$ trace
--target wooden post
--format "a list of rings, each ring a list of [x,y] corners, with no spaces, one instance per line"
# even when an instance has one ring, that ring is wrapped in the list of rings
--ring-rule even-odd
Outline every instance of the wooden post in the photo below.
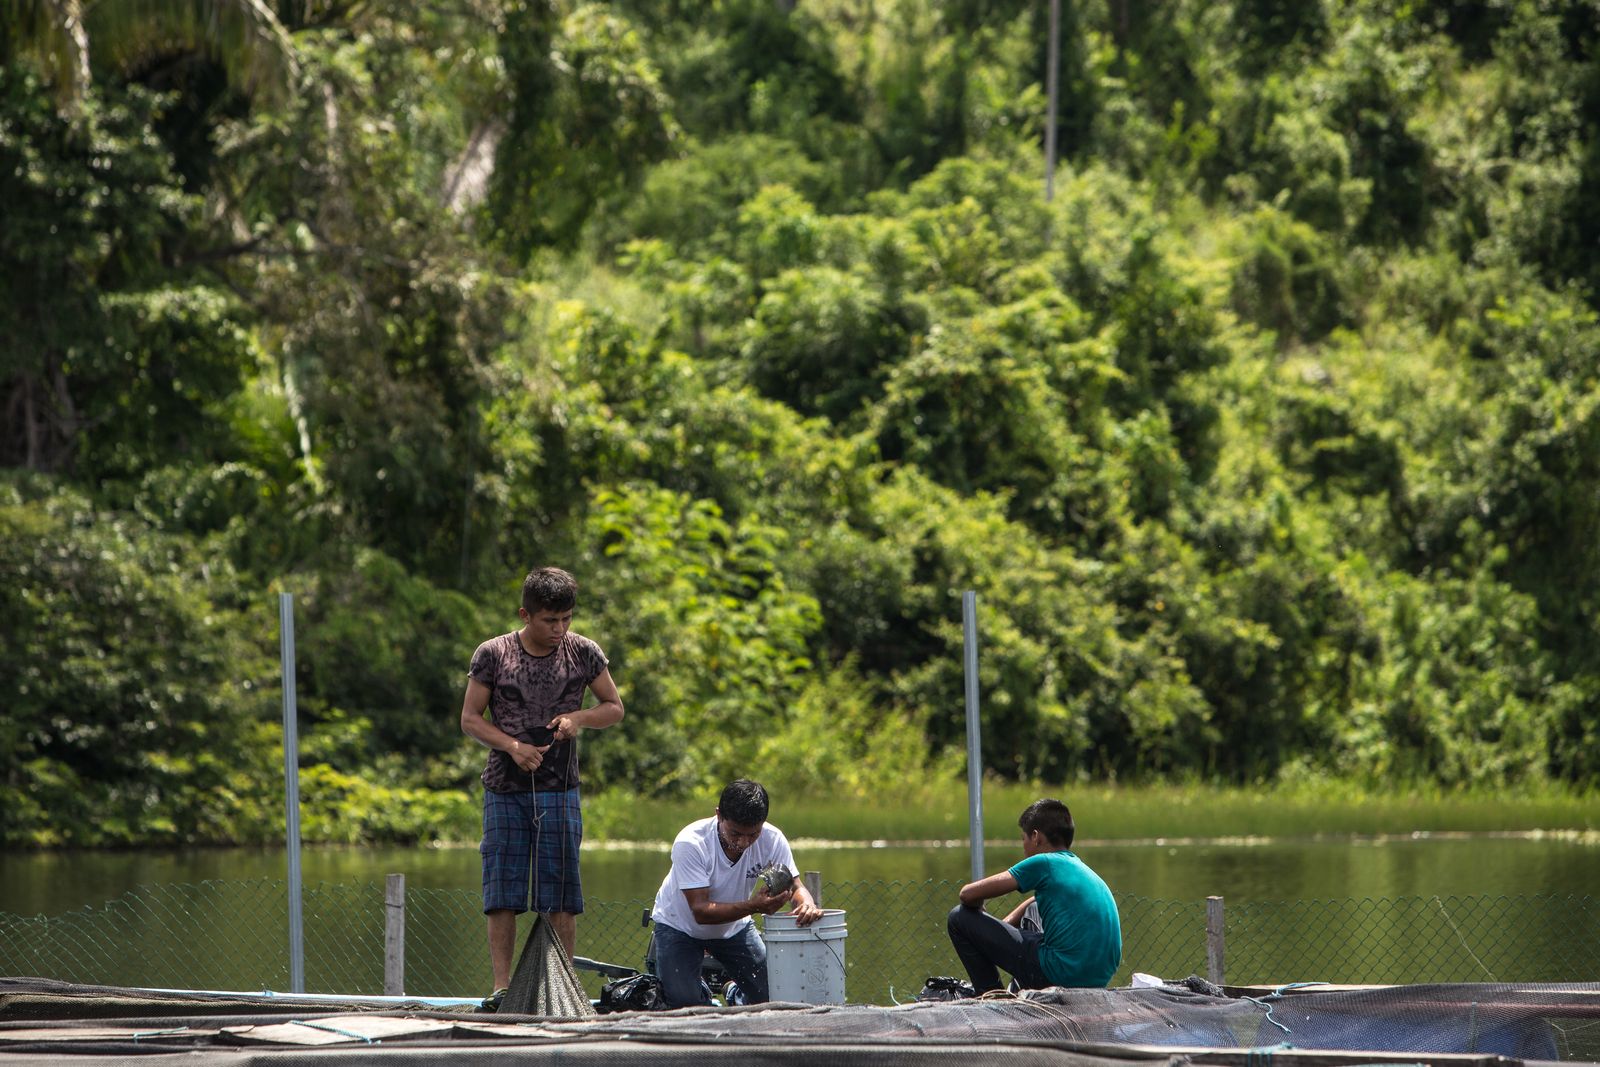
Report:
[[[390,874],[386,876],[385,895],[385,942],[384,965],[384,995],[404,996],[405,953],[405,876],[401,874]]]
[[[1207,896],[1206,901],[1207,910],[1206,925],[1206,940],[1207,974],[1208,980],[1219,986],[1224,985],[1225,949],[1224,922],[1224,898],[1220,896]]]
[[[822,881],[820,871],[806,871],[803,876],[802,880],[813,901],[818,907],[822,907]]]

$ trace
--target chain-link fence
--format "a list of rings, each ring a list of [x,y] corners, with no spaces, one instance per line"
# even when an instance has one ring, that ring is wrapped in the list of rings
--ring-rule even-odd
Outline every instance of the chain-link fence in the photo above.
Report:
[[[1600,898],[1528,895],[1224,903],[1220,948],[1229,984],[1589,981],[1600,975]],[[244,990],[289,988],[287,889],[283,881],[263,880],[144,886],[103,905],[45,919],[0,914],[0,974],[141,987]],[[826,883],[822,903],[847,911],[846,990],[850,1002],[887,1004],[911,999],[930,975],[962,973],[943,926],[960,884],[952,881]],[[306,990],[364,995],[384,992],[386,887],[379,882],[366,885],[315,885],[302,893]],[[411,889],[404,898],[404,988],[413,995],[480,995],[489,985],[484,924],[476,891]],[[1208,973],[1207,904],[1120,895],[1125,961],[1113,984],[1126,984],[1135,970],[1171,979]],[[591,901],[578,926],[580,956],[640,968],[650,931],[641,922],[648,900]],[[581,972],[592,996],[598,994],[601,975]]]

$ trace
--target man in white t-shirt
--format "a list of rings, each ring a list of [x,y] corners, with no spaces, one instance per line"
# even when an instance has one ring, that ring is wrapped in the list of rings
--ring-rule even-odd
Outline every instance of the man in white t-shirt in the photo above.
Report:
[[[810,925],[823,915],[798,877],[789,842],[778,828],[766,823],[769,806],[767,791],[755,781],[741,779],[726,785],[713,816],[689,824],[677,835],[672,848],[672,864],[656,896],[652,917],[655,927],[655,966],[667,1004],[672,1008],[710,1003],[701,980],[701,959],[708,952],[724,966],[738,986],[744,1004],[768,1001],[766,948],[750,916],[775,913],[791,901],[797,925]],[[788,884],[769,889],[757,874],[774,863],[781,863],[792,877]]]

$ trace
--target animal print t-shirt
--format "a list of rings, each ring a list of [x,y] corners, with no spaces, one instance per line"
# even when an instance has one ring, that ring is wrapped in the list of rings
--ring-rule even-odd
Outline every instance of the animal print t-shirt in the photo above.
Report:
[[[549,744],[548,726],[554,718],[581,709],[584,691],[609,665],[598,643],[569,631],[551,653],[538,657],[526,651],[516,631],[487,640],[474,651],[468,676],[491,689],[487,713],[502,731],[526,743]],[[575,739],[552,744],[536,773],[522,771],[507,753],[491,749],[482,778],[485,788],[493,792],[562,791],[580,786],[577,743]]]

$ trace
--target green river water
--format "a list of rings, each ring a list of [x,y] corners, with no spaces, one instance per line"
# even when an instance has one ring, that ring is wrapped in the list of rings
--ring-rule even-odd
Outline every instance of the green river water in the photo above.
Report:
[[[1452,834],[1329,839],[1082,841],[1076,850],[1118,892],[1168,900],[1199,900],[1214,894],[1239,902],[1435,895],[1600,894],[1600,836],[1589,834]],[[101,904],[140,885],[285,877],[284,849],[227,849],[170,851],[12,853],[0,855],[0,911],[23,916],[50,915]],[[478,856],[473,848],[306,848],[301,853],[305,883],[362,884],[403,872],[412,888],[477,890],[479,881]],[[971,860],[966,846],[864,846],[798,841],[794,849],[802,868],[821,871],[825,882],[967,880]],[[584,891],[593,900],[651,897],[668,863],[664,846],[585,848]],[[1019,848],[1007,840],[985,845],[985,867],[996,870],[1020,858]]]
[[[1136,969],[1173,977],[1205,971],[1206,897],[1222,896],[1227,910],[1229,981],[1269,983],[1308,980],[1351,982],[1593,980],[1600,972],[1600,834],[1452,834],[1270,839],[1080,841],[1075,851],[1101,873],[1119,897],[1126,945],[1119,985]],[[283,849],[0,854],[0,943],[0,974],[35,974],[69,981],[211,989],[289,989]],[[478,996],[487,979],[475,848],[307,848],[302,851],[307,991],[382,992],[385,875],[406,875],[407,992]],[[971,868],[964,845],[847,845],[796,839],[798,864],[823,876],[823,904],[848,911],[850,996],[879,1003],[906,999],[927,975],[957,971],[942,921]],[[637,967],[646,937],[639,918],[669,864],[664,846],[587,847],[582,863],[587,910],[579,926],[579,954]],[[1014,841],[988,842],[984,866],[995,871],[1021,858]],[[600,979],[590,974],[584,981],[596,995]]]

